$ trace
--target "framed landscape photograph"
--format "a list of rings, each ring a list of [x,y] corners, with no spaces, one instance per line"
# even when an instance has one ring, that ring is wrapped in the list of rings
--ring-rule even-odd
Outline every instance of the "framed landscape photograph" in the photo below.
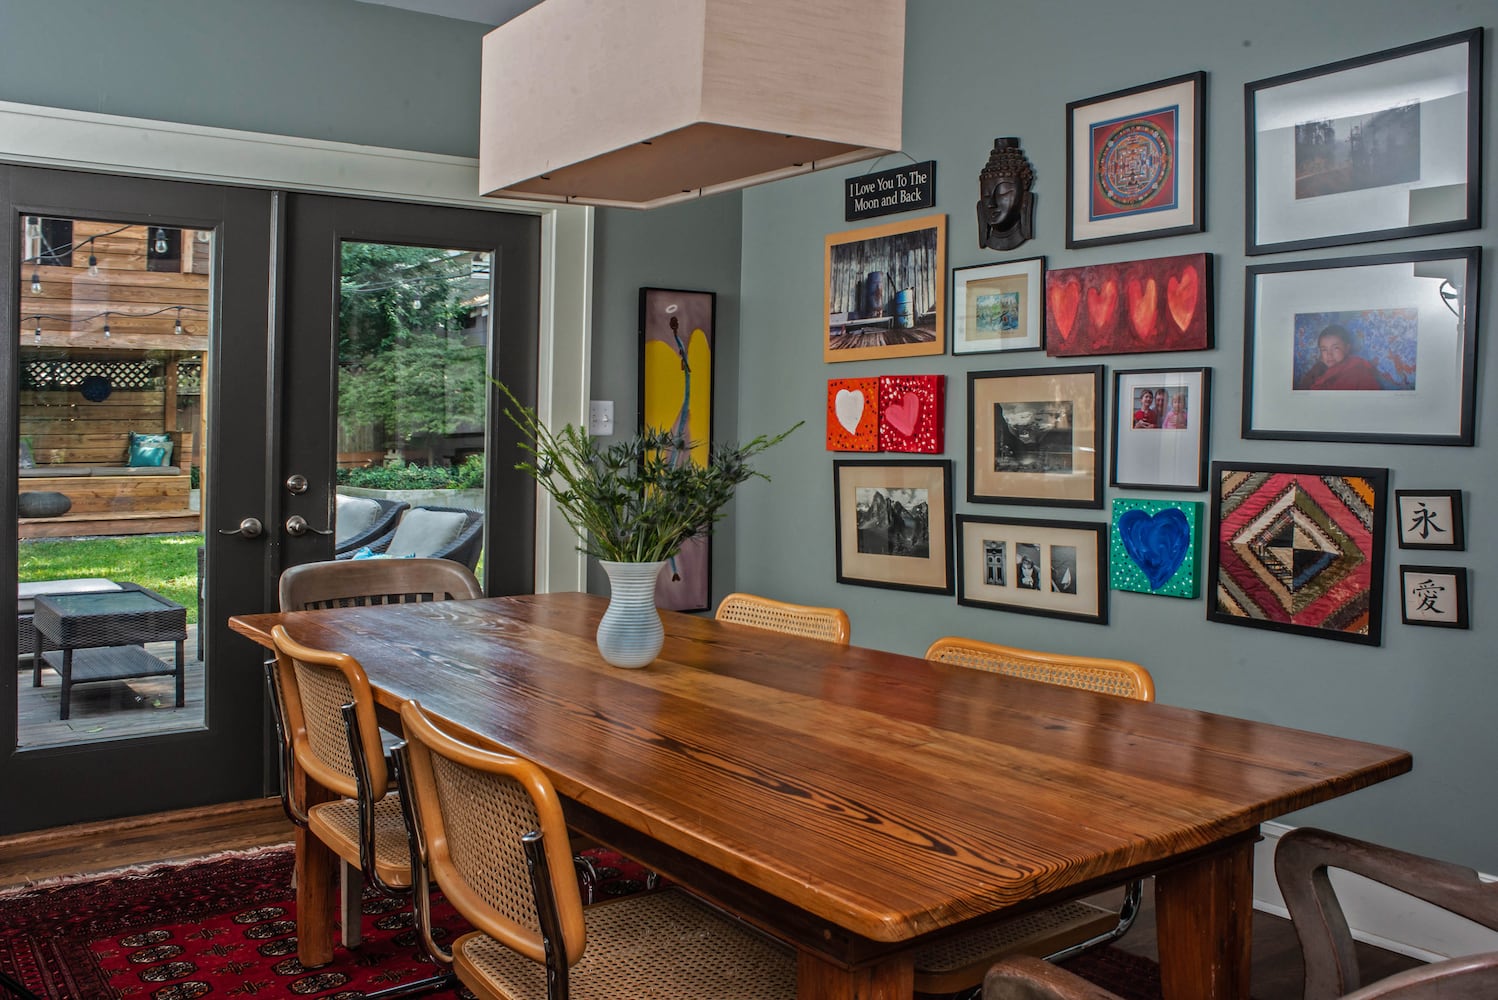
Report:
[[[1203,232],[1205,121],[1205,72],[1196,72],[1067,104],[1066,248],[1073,248]]]
[[[1395,490],[1395,505],[1398,522],[1398,544],[1401,549],[1427,549],[1461,551],[1465,548],[1462,490]]]
[[[1464,629],[1470,628],[1467,586],[1467,571],[1465,567],[1400,565],[1399,570],[1401,593],[1401,619],[1404,624]]]
[[[951,556],[952,461],[914,459],[881,461],[834,461],[836,579],[841,583],[942,594],[953,593],[953,572]]]
[[[1438,445],[1471,445],[1473,441],[1476,333],[1480,248],[1474,247],[1250,266],[1246,271],[1243,437]]]
[[[1106,524],[1102,523],[961,515],[957,516],[958,603],[963,605],[1105,624],[1107,620],[1108,561]]]
[[[1245,84],[1247,208],[1246,253],[1259,254],[1398,238],[1474,228],[1479,225],[1481,169],[1479,149],[1483,31],[1482,27]]]
[[[946,215],[932,215],[827,235],[825,243],[825,295],[824,362],[901,358],[945,354],[945,267]]]
[[[711,292],[648,288],[640,288],[639,309],[640,346],[639,381],[640,429],[666,429],[690,445],[672,460],[707,465],[712,442],[713,358],[715,351],[715,294]],[[710,606],[711,538],[699,535],[687,541],[657,580],[656,601],[659,608],[687,611],[705,610]]]
[[[1038,350],[1044,346],[1044,257],[1038,257],[992,264],[953,268],[953,308],[952,351],[954,355],[1020,350]]]
[[[1207,448],[1210,413],[1210,368],[1141,369],[1114,372],[1114,418],[1111,431],[1111,485],[1138,489],[1203,490],[1207,489]]]
[[[1102,475],[1099,463],[1102,444],[1103,367],[1098,365],[968,372],[968,501],[1098,508],[1102,507]]]
[[[1387,510],[1387,469],[1213,462],[1211,480],[1207,619],[1213,621],[1371,645],[1380,645]]]

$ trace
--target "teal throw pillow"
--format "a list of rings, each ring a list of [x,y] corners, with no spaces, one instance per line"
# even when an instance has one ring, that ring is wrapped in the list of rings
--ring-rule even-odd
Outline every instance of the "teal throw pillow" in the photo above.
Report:
[[[173,447],[172,439],[166,434],[144,434],[131,432],[129,436],[129,445],[127,465],[131,467],[161,467],[169,465]]]

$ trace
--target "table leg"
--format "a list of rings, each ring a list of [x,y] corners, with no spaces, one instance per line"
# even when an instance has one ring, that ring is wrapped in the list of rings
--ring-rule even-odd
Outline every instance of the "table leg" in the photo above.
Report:
[[[65,721],[70,718],[70,697],[72,685],[72,664],[73,652],[70,647],[62,651],[61,691],[60,720]]]
[[[1233,839],[1225,849],[1160,873],[1156,878],[1155,899],[1163,997],[1167,1000],[1246,1000],[1249,996],[1254,845],[1258,838],[1256,827],[1250,834]]]
[[[298,825],[295,836],[295,870],[297,913],[298,958],[304,967],[312,968],[328,964],[333,958],[334,913],[337,905],[338,857],[304,827]],[[334,798],[332,794],[306,777],[300,768],[294,768],[292,780],[296,785],[296,799],[307,807]]]
[[[180,708],[185,706],[185,663],[184,648],[185,640],[179,638],[175,645],[175,659],[176,707]]]
[[[798,955],[797,980],[797,1000],[910,1000],[914,990],[914,959],[910,953],[874,965],[852,969],[833,964],[816,954],[802,951]]]

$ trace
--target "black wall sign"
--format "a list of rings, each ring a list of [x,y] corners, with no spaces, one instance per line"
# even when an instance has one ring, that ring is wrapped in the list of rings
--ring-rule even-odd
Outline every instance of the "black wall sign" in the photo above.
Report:
[[[845,222],[915,210],[930,210],[934,205],[935,161],[926,161],[903,167],[855,177],[846,181],[845,194]]]

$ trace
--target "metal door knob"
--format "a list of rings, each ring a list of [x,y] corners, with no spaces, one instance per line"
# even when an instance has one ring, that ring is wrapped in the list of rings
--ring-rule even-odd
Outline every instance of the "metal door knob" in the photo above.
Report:
[[[219,529],[219,533],[223,535],[239,535],[245,538],[254,538],[260,536],[263,532],[263,525],[260,519],[251,516],[243,518],[235,529]]]
[[[310,532],[319,535],[330,535],[334,533],[332,529],[317,529],[312,527],[302,515],[295,514],[288,517],[284,526],[287,533],[294,537],[300,537]]]

